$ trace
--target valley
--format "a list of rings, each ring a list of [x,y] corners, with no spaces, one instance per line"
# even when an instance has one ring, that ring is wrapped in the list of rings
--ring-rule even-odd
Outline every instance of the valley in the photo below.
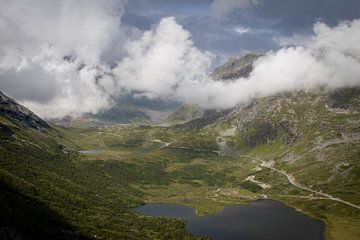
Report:
[[[24,126],[15,119],[2,115],[1,123],[1,182],[14,188],[24,194],[41,202],[60,215],[72,226],[69,238],[74,239],[82,235],[92,238],[115,238],[138,239],[142,237],[161,239],[189,239],[194,238],[186,232],[184,222],[173,219],[147,217],[134,213],[134,208],[146,203],[175,203],[194,207],[199,215],[215,214],[228,206],[247,203],[260,199],[267,198],[279,200],[310,216],[325,222],[327,239],[358,239],[360,217],[359,210],[357,163],[359,154],[357,132],[353,130],[357,124],[358,112],[346,114],[346,127],[340,128],[345,116],[327,111],[323,103],[305,95],[276,98],[286,104],[292,98],[310,99],[294,106],[303,109],[302,116],[318,106],[317,113],[322,115],[307,117],[314,124],[330,124],[314,136],[314,131],[307,131],[313,126],[304,121],[296,128],[282,128],[274,136],[271,130],[261,128],[263,123],[249,127],[241,115],[248,110],[253,113],[251,123],[257,123],[257,118],[274,119],[270,126],[276,125],[276,116],[264,118],[264,114],[274,114],[274,111],[261,112],[260,106],[274,101],[274,98],[264,99],[257,103],[209,120],[195,119],[185,124],[166,127],[158,126],[123,124],[101,127],[80,129],[55,126],[41,131]],[[1,218],[10,218],[16,223],[19,219],[33,218],[25,212],[19,215],[9,212]],[[283,107],[276,113],[290,120],[289,107]],[[292,131],[301,136],[295,143],[288,144]],[[328,128],[340,130],[342,134],[328,133]],[[14,206],[7,206],[8,211],[15,211],[19,203]],[[307,110],[300,105],[309,105],[312,101],[313,107]],[[236,125],[245,125],[248,132],[242,133],[243,128]],[[316,117],[320,118],[323,123],[312,121]],[[10,192],[4,191],[2,195],[7,196]],[[343,158],[334,157],[335,152]],[[9,226],[10,231],[19,231]]]
[[[109,124],[97,124],[82,122],[81,126],[48,124],[29,110],[1,93],[0,135],[0,158],[1,208],[5,210],[0,215],[1,226],[0,237],[6,239],[36,239],[40,237],[56,239],[203,239],[188,233],[185,220],[141,215],[134,210],[146,204],[156,203],[185,205],[194,208],[197,216],[211,216],[235,205],[252,204],[258,200],[269,199],[280,201],[310,217],[325,223],[325,240],[351,240],[360,238],[360,174],[359,158],[360,154],[359,88],[349,88],[330,92],[320,90],[312,92],[287,92],[269,97],[258,98],[226,110],[201,110],[199,106],[187,105],[180,107],[162,124],[117,123]]]
[[[232,0],[90,0],[22,0],[12,1],[0,0],[0,240],[265,240],[360,240],[360,1]]]

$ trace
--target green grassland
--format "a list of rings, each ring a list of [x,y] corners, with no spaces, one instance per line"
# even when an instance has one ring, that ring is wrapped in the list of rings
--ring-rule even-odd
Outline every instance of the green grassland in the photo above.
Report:
[[[261,166],[254,158],[259,158],[265,161],[273,160],[275,167],[292,174],[301,184],[360,205],[360,167],[359,163],[360,149],[354,136],[360,132],[358,125],[359,113],[337,114],[328,111],[316,96],[301,96],[303,103],[296,102],[296,98],[285,99],[277,105],[270,101],[271,106],[278,106],[276,111],[261,111],[250,121],[239,124],[233,134],[223,134],[235,125],[236,118],[213,121],[203,120],[183,126],[165,127],[133,125],[117,125],[106,127],[76,129],[59,127],[43,131],[25,128],[5,117],[0,116],[0,160],[1,208],[7,210],[1,212],[1,224],[14,234],[34,238],[56,236],[62,239],[198,239],[185,231],[185,222],[175,219],[157,218],[136,214],[133,209],[146,203],[179,203],[194,207],[199,215],[212,214],[230,205],[242,204],[266,197],[279,200],[313,217],[325,221],[327,240],[360,239],[360,210],[335,201],[320,199],[308,192],[291,185],[285,176]],[[219,153],[219,141],[225,142],[226,146],[232,149],[231,154]],[[265,188],[246,179],[252,175],[257,181],[271,186]],[[266,106],[267,98],[259,102]],[[30,229],[23,226],[35,226]]]

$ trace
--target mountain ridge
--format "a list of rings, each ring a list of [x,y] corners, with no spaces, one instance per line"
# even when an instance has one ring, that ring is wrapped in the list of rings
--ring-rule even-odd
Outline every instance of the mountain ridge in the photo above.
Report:
[[[49,124],[45,121],[39,117],[27,108],[19,104],[14,100],[7,96],[3,93],[0,90],[0,113],[1,113],[8,118],[15,121],[21,125],[25,127],[28,127],[33,128],[39,130],[43,130],[51,128]]]

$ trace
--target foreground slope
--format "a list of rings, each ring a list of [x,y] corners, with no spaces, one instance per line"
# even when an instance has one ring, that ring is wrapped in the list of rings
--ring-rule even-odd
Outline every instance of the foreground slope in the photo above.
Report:
[[[76,145],[64,135],[64,129],[51,127],[46,122],[40,121],[47,128],[42,128],[28,124],[36,122],[40,119],[34,114],[26,114],[26,122],[20,121],[23,117],[22,113],[29,113],[29,110],[6,97],[5,101],[11,104],[10,109],[16,109],[10,114],[0,113],[0,197],[0,205],[2,210],[0,216],[0,239],[94,239],[99,237],[105,239],[195,239],[184,231],[185,224],[177,220],[153,219],[140,216],[133,212],[131,208],[141,205],[144,201],[143,193],[131,185],[145,182],[157,185],[166,184],[167,178],[156,178],[157,172],[162,163],[154,164],[138,164],[110,159],[106,161],[97,160],[87,161],[78,154]],[[79,132],[74,130],[66,130],[74,134]]]

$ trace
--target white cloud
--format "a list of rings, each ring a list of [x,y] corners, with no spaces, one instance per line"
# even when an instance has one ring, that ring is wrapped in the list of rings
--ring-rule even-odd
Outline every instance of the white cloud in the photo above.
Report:
[[[268,96],[281,92],[322,87],[333,88],[360,85],[360,20],[342,23],[332,28],[320,23],[315,24],[314,29],[315,35],[308,42],[297,47],[287,47],[275,52],[270,52],[256,62],[252,73],[248,79],[239,79],[228,82],[214,81],[207,76],[215,58],[211,53],[202,51],[196,48],[189,33],[171,17],[162,19],[158,25],[142,33],[138,30],[121,24],[122,7],[124,3],[118,0],[93,0],[29,1],[18,1],[0,2],[0,31],[5,34],[0,34],[0,86],[3,91],[11,93],[41,116],[51,118],[69,115],[76,116],[89,112],[94,113],[111,105],[111,98],[116,97],[124,92],[135,92],[137,96],[160,97],[192,103],[197,103],[205,107],[218,108],[229,108],[255,97]],[[112,66],[117,59],[116,65],[112,70],[107,62],[110,58]],[[238,29],[242,33],[248,29]],[[230,6],[236,1],[229,1]]]
[[[275,36],[273,39],[274,42],[280,46],[284,47],[293,46],[305,46],[311,43],[312,39],[312,36],[308,35],[300,34],[294,34],[291,36]]]
[[[140,91],[163,97],[173,96],[178,86],[185,82],[197,81],[205,78],[209,69],[212,59],[212,55],[207,52],[203,52],[197,49],[190,38],[190,33],[177,24],[172,16],[161,20],[158,26],[150,31],[146,31],[140,39],[127,45],[127,56],[120,62],[114,71],[118,79],[119,86],[131,91]]]
[[[238,27],[234,27],[233,30],[234,31],[239,34],[243,34],[247,33],[252,32],[252,30],[248,28],[241,26],[236,26]]]
[[[117,74],[121,80],[122,86],[132,90],[147,92],[161,96],[171,97],[186,102],[197,103],[205,107],[216,108],[230,108],[241,102],[257,97],[269,96],[284,91],[309,90],[320,87],[331,88],[360,85],[360,24],[360,20],[343,23],[336,27],[331,28],[321,23],[315,24],[314,29],[315,35],[307,46],[291,47],[281,49],[275,52],[270,52],[255,62],[254,70],[248,79],[238,79],[231,82],[215,82],[207,76],[207,67],[211,65],[212,58],[206,53],[201,52],[194,47],[189,34],[170,17],[162,20],[157,28],[144,34],[142,38],[129,47],[129,56],[122,61],[117,69]]]
[[[124,2],[120,0],[51,0],[47,1],[33,0],[21,0],[17,1],[0,1],[0,29],[2,33],[0,37],[0,88],[21,99],[23,103],[33,109],[43,117],[61,117],[67,115],[78,115],[88,112],[95,112],[102,108],[109,106],[109,97],[111,93],[109,89],[113,88],[110,77],[105,76],[99,79],[99,75],[104,75],[103,69],[107,68],[106,60],[113,58],[113,54],[121,56],[126,39],[124,32],[130,30],[121,26],[121,18]],[[26,86],[34,85],[39,87],[38,92],[30,87],[25,101],[16,89],[23,82],[27,82],[22,85],[25,91]],[[51,86],[56,89],[45,101],[39,101],[38,94]],[[32,69],[32,74],[26,76],[20,72],[27,69]],[[4,83],[10,81],[14,82],[12,86]],[[46,77],[47,81],[40,80]],[[37,73],[33,73],[36,69]]]
[[[283,48],[276,52],[270,52],[256,61],[253,72],[248,79],[238,79],[231,82],[213,82],[204,80],[190,84],[185,84],[179,89],[178,94],[188,101],[195,102],[207,107],[227,108],[232,107],[237,103],[246,101],[252,98],[268,96],[286,91],[307,90],[312,90],[321,87],[331,89],[350,86],[360,86],[360,20],[355,20],[351,22],[344,22],[333,28],[329,27],[322,23],[317,23],[314,27],[315,35],[310,43],[304,47],[297,47]]]

